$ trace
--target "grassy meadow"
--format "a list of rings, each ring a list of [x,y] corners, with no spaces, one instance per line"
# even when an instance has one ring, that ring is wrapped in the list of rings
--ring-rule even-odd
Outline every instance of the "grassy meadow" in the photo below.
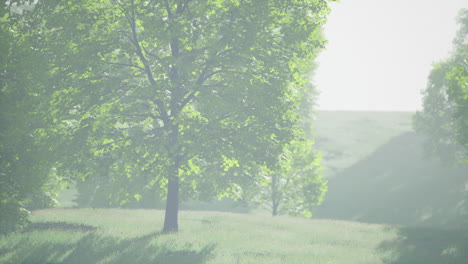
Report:
[[[468,259],[468,230],[455,230],[408,228],[397,226],[330,220],[311,220],[287,217],[271,217],[259,215],[215,212],[206,212],[182,211],[180,215],[180,232],[176,234],[160,234],[163,218],[163,211],[153,210],[93,209],[49,209],[33,211],[31,225],[23,231],[0,237],[0,263],[30,264],[95,263],[126,263],[143,264],[154,263],[266,263],[377,264],[381,263],[396,264],[440,264],[444,263],[465,264]]]

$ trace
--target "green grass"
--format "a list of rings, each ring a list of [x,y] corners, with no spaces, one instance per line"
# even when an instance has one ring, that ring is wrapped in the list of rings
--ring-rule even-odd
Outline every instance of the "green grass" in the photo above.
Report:
[[[260,215],[206,212],[181,211],[180,216],[180,232],[176,234],[163,234],[159,232],[162,225],[163,212],[155,210],[87,209],[51,209],[33,212],[32,219],[33,223],[24,231],[0,237],[0,263],[30,264],[41,263],[135,263],[265,263],[376,264],[382,263],[393,264],[440,264],[444,263],[465,264],[468,259],[468,230],[459,230],[423,229],[332,220],[310,220],[298,218],[284,217],[273,218]]]

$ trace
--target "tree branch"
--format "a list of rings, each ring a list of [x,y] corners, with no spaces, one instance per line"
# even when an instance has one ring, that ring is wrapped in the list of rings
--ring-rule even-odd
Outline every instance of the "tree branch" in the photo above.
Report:
[[[170,8],[169,4],[167,0],[163,1],[165,2],[166,10],[168,14],[168,18],[172,18],[173,14],[172,16],[172,12]]]
[[[188,5],[191,0],[186,0],[182,3],[179,3],[176,11],[177,14],[180,14],[184,12],[188,6]]]
[[[99,149],[101,149],[114,144],[124,141],[129,140],[126,138],[122,138],[120,139],[116,139],[112,142],[103,144],[96,144],[91,147],[101,148]]]
[[[198,85],[203,85],[204,82],[213,76],[222,72],[224,71],[222,70],[218,70],[216,71],[215,71],[205,75],[206,74],[201,74],[196,83]]]
[[[123,116],[132,117],[148,117],[148,116],[153,118],[156,119],[163,120],[161,116],[159,116],[149,113],[145,114],[122,114]]]
[[[132,37],[128,36],[132,42],[136,50],[137,55],[144,66],[144,70],[146,73],[148,80],[152,86],[156,86],[156,81],[154,77],[150,66],[147,60],[142,51],[141,45],[138,39],[136,24],[135,5],[134,0],[131,1],[132,9],[132,15],[129,15],[123,8],[123,12],[127,18],[129,22],[131,29],[132,33]],[[170,120],[164,104],[161,100],[155,99],[151,102],[155,103],[158,108],[160,115],[161,120],[163,121],[165,125],[170,125]],[[165,1],[168,7],[167,0]]]
[[[234,51],[234,48],[229,48],[231,49],[227,49],[220,52],[216,54],[217,57],[221,56],[229,52]]]
[[[156,85],[156,82],[153,76],[151,68],[142,51],[142,49],[140,43],[138,39],[136,26],[135,7],[134,0],[132,0],[132,15],[128,15],[125,11],[124,13],[129,21],[133,37],[133,41],[132,41],[136,49],[136,52],[139,58],[143,64],[148,80],[149,81],[151,85]]]
[[[194,98],[196,94],[196,93],[200,90],[196,89],[187,94],[187,95],[182,101],[174,114],[178,113]],[[222,70],[218,70],[205,75],[206,74],[201,74],[199,78],[196,83],[198,84],[196,85],[202,87],[203,82],[204,82],[211,77],[217,74],[222,72]]]
[[[133,45],[137,45],[135,41],[134,41],[132,37],[125,32],[122,32],[130,41]]]
[[[194,91],[190,92],[186,98],[181,102],[180,109],[182,109],[194,98],[197,91]]]
[[[145,53],[159,60],[161,60],[161,58],[155,54],[151,53],[143,46],[142,45],[144,52],[145,50]]]
[[[103,61],[105,63],[114,65],[125,66],[136,68],[141,70],[145,72],[147,71],[143,68],[139,66],[131,64],[119,63],[115,63],[111,62]]]
[[[156,99],[152,99],[151,101],[156,104],[159,110],[160,116],[161,114],[161,120],[165,123],[163,124],[168,125],[170,124],[170,120],[167,112],[165,108],[164,103],[160,100]]]

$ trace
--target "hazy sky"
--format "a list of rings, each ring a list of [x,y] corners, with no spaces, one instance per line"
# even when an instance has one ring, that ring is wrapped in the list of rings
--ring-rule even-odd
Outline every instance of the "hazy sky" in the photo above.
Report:
[[[331,3],[332,12],[325,28],[325,35],[328,40],[327,50],[321,53],[318,60],[319,66],[313,79],[320,92],[317,109],[324,110],[372,110],[395,111],[415,111],[421,109],[421,92],[425,87],[432,63],[447,57],[452,48],[452,41],[457,29],[455,19],[460,8],[468,8],[468,0],[341,0],[341,3]]]

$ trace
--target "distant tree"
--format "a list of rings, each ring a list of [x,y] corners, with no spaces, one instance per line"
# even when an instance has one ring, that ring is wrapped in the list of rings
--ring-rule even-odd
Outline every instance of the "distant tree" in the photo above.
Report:
[[[260,203],[268,205],[271,209],[272,216],[283,214],[296,215],[300,215],[311,218],[313,206],[320,204],[323,200],[327,187],[327,182],[322,179],[320,162],[321,160],[320,154],[314,151],[312,141],[302,140],[304,141],[293,141],[286,148],[281,160],[275,169],[266,169],[263,171],[264,179],[262,183],[263,188],[261,190]]]
[[[185,0],[143,1],[135,0],[38,1],[25,23],[24,29],[35,37],[31,47],[47,57],[53,91],[50,114],[55,125],[48,128],[47,135],[53,135],[56,141],[51,147],[62,158],[56,168],[60,175],[87,178],[90,174],[108,178],[107,182],[124,182],[123,178],[146,177],[146,187],[158,186],[167,197],[164,231],[178,231],[178,209],[180,196],[242,196],[242,186],[260,180],[253,172],[260,167],[270,168],[277,164],[284,147],[296,138],[298,98],[307,80],[304,75],[315,57],[317,48],[324,44],[319,31],[329,11],[326,0],[211,0],[207,1]],[[138,199],[139,195],[122,184],[114,192],[114,196]]]
[[[432,155],[436,155],[447,161],[463,161],[468,162],[468,54],[468,9],[462,9],[459,14],[458,19],[458,23],[460,28],[454,40],[454,50],[451,56],[446,60],[434,65],[434,66],[429,76],[427,88],[424,92],[423,107],[423,111],[416,114],[414,120],[414,127],[417,132],[426,135],[426,140],[425,144],[428,154]]]
[[[266,205],[271,209],[272,216],[283,214],[296,215],[301,215],[307,217],[312,217],[312,207],[321,203],[327,190],[327,181],[322,178],[321,155],[314,147],[314,121],[315,117],[314,106],[314,101],[317,95],[315,86],[309,81],[301,91],[297,113],[301,117],[297,125],[302,132],[301,137],[294,140],[285,147],[279,163],[273,168],[264,168],[261,174],[264,175],[260,190],[261,195],[253,196],[257,204]],[[313,69],[309,71],[309,76],[313,74]]]

